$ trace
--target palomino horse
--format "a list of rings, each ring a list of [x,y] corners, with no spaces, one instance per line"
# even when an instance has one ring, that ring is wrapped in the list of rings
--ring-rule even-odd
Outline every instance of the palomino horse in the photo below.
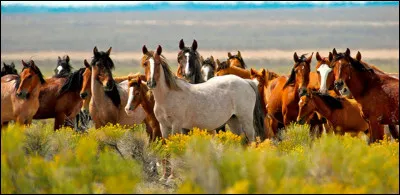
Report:
[[[114,80],[112,76],[111,70],[114,69],[114,64],[110,56],[111,50],[111,46],[107,52],[100,51],[100,53],[95,46],[93,52],[94,55],[91,64],[92,69],[91,72],[91,99],[89,105],[89,111],[95,125],[95,128],[100,128],[108,123],[115,124],[127,125],[131,126],[135,124],[140,124],[145,119],[146,115],[143,108],[141,106],[135,110],[132,116],[128,116],[124,109],[128,98],[128,81],[126,80],[118,84]]]
[[[72,73],[72,69],[73,69],[69,62],[70,62],[70,58],[68,55],[64,55],[62,60],[60,57],[61,56],[58,56],[57,63],[57,65],[55,69],[54,70],[54,76],[52,76],[58,78],[61,77],[67,77]]]
[[[236,66],[231,65],[229,60],[221,62],[217,59],[216,61],[217,63],[217,67],[216,76],[222,76],[224,75],[233,74],[240,77],[244,79],[250,79],[250,71],[246,69],[241,68]]]
[[[263,117],[260,98],[257,88],[257,83],[251,80],[245,80],[233,75],[227,75],[216,78],[212,78],[206,82],[198,84],[192,84],[180,79],[176,78],[170,70],[165,58],[162,54],[162,47],[159,45],[156,52],[147,50],[146,46],[143,46],[142,51],[144,55],[141,60],[141,64],[144,69],[147,80],[147,85],[153,93],[155,101],[154,112],[156,117],[159,122],[163,138],[168,138],[170,135],[181,132],[183,128],[190,129],[194,127],[211,131],[226,123],[230,126],[231,131],[237,135],[244,134],[248,141],[254,141],[257,135],[264,141],[265,137]],[[163,178],[168,176],[164,173]]]
[[[238,67],[244,69],[246,69],[246,65],[241,55],[240,51],[237,51],[239,52],[235,55],[232,55],[229,51],[228,53],[228,57],[227,61],[233,66]]]
[[[202,56],[201,55],[200,60],[202,65],[201,69],[201,73],[203,77],[203,80],[206,81],[214,77],[216,66],[213,56],[211,56],[205,60],[204,60]]]
[[[271,94],[271,91],[269,87],[268,87],[271,81],[279,77],[279,75],[273,72],[268,70],[262,69],[259,71],[257,71],[252,68],[250,70],[251,75],[250,76],[251,79],[255,79],[259,82],[258,87],[259,92],[262,96],[262,100],[261,102],[265,116],[264,118],[265,128],[266,138],[271,138],[275,136],[274,133],[270,127],[270,120],[268,117],[267,112],[267,108],[266,106],[269,98]]]
[[[354,59],[350,56],[350,51],[347,47],[346,53],[337,53],[335,49],[333,49],[333,59],[330,59],[331,65],[334,69],[335,79],[335,87],[340,91],[345,83],[356,100],[362,107],[362,111],[365,119],[367,119],[369,123],[370,137],[370,142],[374,142],[383,139],[384,131],[383,126],[384,124],[391,125],[399,125],[399,79],[390,76],[381,71],[375,71],[372,67],[364,65],[367,63],[362,63],[358,60]]]
[[[360,132],[366,132],[368,129],[368,124],[366,120],[362,117],[361,110],[359,105],[354,99],[350,99],[343,97],[334,97],[323,93],[312,91],[301,97],[299,103],[299,112],[297,120],[300,124],[304,124],[305,120],[311,116],[314,112],[318,112],[330,122],[333,129],[335,133],[337,132],[343,135],[346,132],[356,134]]]
[[[205,81],[202,76],[201,71],[202,66],[201,65],[200,59],[200,55],[197,51],[197,46],[198,48],[197,42],[198,41],[194,40],[191,47],[185,47],[185,45],[183,41],[183,39],[181,39],[179,43],[179,45],[180,51],[179,51],[177,59],[178,63],[178,68],[177,75],[181,78],[185,78],[190,83],[195,84],[205,82]]]
[[[15,69],[15,65],[13,61],[10,65],[8,65],[3,62],[3,66],[1,70],[1,74],[0,72],[1,77],[2,77],[9,74],[13,74],[18,75],[18,71]]]
[[[271,126],[276,136],[278,132],[278,125],[282,125],[287,126],[291,122],[296,121],[298,113],[298,103],[301,95],[304,95],[307,91],[310,69],[310,65],[312,58],[313,54],[307,58],[303,55],[299,58],[296,52],[294,54],[294,61],[295,63],[292,69],[291,74],[288,79],[287,76],[281,76],[276,79],[272,82],[270,86],[272,90],[271,95],[268,101],[267,108],[267,112],[269,116],[272,120],[271,122]],[[311,129],[314,130],[314,124],[311,124]]]
[[[45,84],[42,73],[32,60],[27,64],[22,59],[23,68],[20,76],[13,74],[7,75],[1,78],[1,125],[6,124],[10,121],[13,120],[20,124],[31,124],[33,116],[37,111],[39,107],[39,93],[41,85]]]
[[[155,102],[154,97],[152,93],[148,88],[146,84],[146,80],[142,80],[142,76],[145,77],[145,75],[139,75],[129,80],[129,85],[128,83],[129,90],[128,92],[129,96],[128,101],[125,107],[125,110],[128,115],[132,115],[132,111],[134,111],[140,104],[146,112],[145,124],[146,122],[146,129],[151,141],[155,141],[157,137],[160,138],[162,137],[159,123],[154,113],[154,108]]]

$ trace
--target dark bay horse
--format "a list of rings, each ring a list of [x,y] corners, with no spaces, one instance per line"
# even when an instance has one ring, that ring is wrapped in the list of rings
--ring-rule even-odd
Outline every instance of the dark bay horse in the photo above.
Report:
[[[70,62],[70,57],[68,55],[64,55],[62,60],[60,57],[61,56],[58,56],[57,63],[57,65],[55,69],[54,70],[54,76],[52,76],[58,78],[61,77],[65,77],[69,76],[72,72],[73,67],[71,66],[69,62]]]
[[[201,55],[200,59],[202,67],[201,68],[201,73],[204,81],[206,81],[214,77],[216,66],[216,64],[214,60],[213,56],[208,57],[205,61]]]
[[[22,59],[23,68],[21,74],[21,75],[12,74],[1,77],[1,124],[2,126],[13,120],[20,124],[31,124],[33,117],[37,111],[39,107],[39,94],[41,86],[46,83],[40,70],[35,64],[32,59],[29,63],[25,63]]]
[[[15,69],[15,65],[13,61],[10,65],[7,65],[7,64],[3,62],[3,67],[1,69],[1,74],[0,72],[1,77],[2,77],[9,74],[13,74],[18,75],[18,71]]]
[[[205,82],[205,81],[202,76],[201,71],[202,66],[200,60],[200,55],[197,50],[198,45],[196,40],[193,40],[192,46],[190,47],[186,47],[182,38],[179,43],[179,46],[180,50],[178,53],[177,62],[178,60],[178,65],[177,76],[181,78],[185,78],[189,83],[195,84]]]
[[[97,46],[93,48],[93,58],[90,64],[91,68],[91,99],[89,105],[89,111],[95,125],[96,129],[108,124],[106,123],[134,126],[132,125],[142,123],[146,116],[144,109],[141,106],[135,110],[132,116],[128,116],[124,109],[128,98],[128,81],[126,80],[118,84],[114,81],[111,70],[116,67],[110,57],[111,47],[105,52],[97,50]]]
[[[337,53],[336,49],[333,49],[333,55],[331,61],[331,65],[334,69],[335,77],[335,88],[341,90],[345,83],[352,94],[359,104],[361,104],[364,117],[369,122],[370,136],[370,143],[383,139],[384,131],[383,126],[384,124],[391,125],[399,125],[399,79],[380,71],[376,71],[365,63],[361,63],[359,60],[355,59],[350,56],[350,49],[347,48],[346,52],[342,53]]]

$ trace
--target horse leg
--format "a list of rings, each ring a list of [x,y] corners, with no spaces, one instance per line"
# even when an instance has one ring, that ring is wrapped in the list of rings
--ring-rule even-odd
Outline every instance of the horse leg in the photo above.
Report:
[[[389,126],[388,124],[389,130],[391,134],[394,139],[399,139],[399,133],[397,128],[396,125],[394,125],[390,124]]]
[[[160,181],[162,181],[166,180],[171,173],[170,164],[169,160],[168,160],[170,156],[168,153],[167,156],[162,160],[163,170],[163,174],[161,178],[160,177]],[[160,129],[162,134],[162,138],[167,139],[171,133],[171,129],[160,123]]]
[[[153,132],[152,127],[151,129],[147,116],[143,121],[145,123],[146,131],[147,135],[148,133],[149,138],[149,142],[150,142],[154,141]]]
[[[270,139],[274,137],[275,136],[273,131],[271,127],[270,118],[267,116],[265,116],[264,119],[265,128],[265,132],[266,138]]]
[[[224,123],[222,126],[216,129],[216,133],[218,133],[222,131],[222,132],[226,132],[226,128]]]
[[[54,123],[54,131],[55,131],[60,128],[61,128],[61,127],[64,122],[66,117],[64,113],[56,113],[56,115]]]
[[[371,117],[369,121],[370,139],[370,144],[375,142],[379,140],[383,140],[384,134],[384,126],[379,124],[376,120],[377,119],[371,119]]]

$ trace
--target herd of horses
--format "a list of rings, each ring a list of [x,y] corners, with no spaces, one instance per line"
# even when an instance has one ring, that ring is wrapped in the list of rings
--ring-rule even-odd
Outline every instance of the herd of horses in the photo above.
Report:
[[[177,57],[178,68],[175,75],[171,70],[160,45],[154,50],[148,50],[145,44],[142,49],[143,54],[140,63],[145,72],[114,78],[112,72],[116,68],[110,56],[112,48],[104,52],[94,47],[91,63],[84,59],[84,67],[74,71],[70,63],[69,56],[59,57],[53,76],[49,78],[44,78],[39,68],[33,60],[26,62],[22,60],[23,70],[18,74],[14,64],[8,65],[4,63],[1,73],[1,122],[2,128],[12,120],[20,124],[30,124],[33,119],[45,119],[54,118],[54,130],[66,125],[76,128],[87,127],[88,122],[92,120],[96,129],[110,123],[131,126],[135,124],[145,123],[147,133],[151,141],[177,133],[187,133],[194,127],[215,131],[225,131],[225,124],[228,124],[230,131],[238,135],[243,135],[248,142],[254,142],[257,136],[261,141],[267,139],[279,139],[280,132],[291,123],[310,124],[310,132],[320,135],[324,130],[340,134],[349,133],[356,135],[361,132],[368,135],[371,143],[384,138],[384,125],[388,125],[391,135],[398,140],[399,110],[399,79],[363,61],[359,51],[354,59],[350,54],[350,50],[340,53],[333,49],[326,58],[316,52],[316,72],[310,71],[314,52],[309,57],[305,54],[299,56],[294,52],[290,75],[280,75],[264,68],[257,70],[247,67],[240,52],[235,55],[228,52],[228,58],[221,62],[212,56],[205,59],[197,52],[198,45],[195,39],[189,48],[180,39]]]

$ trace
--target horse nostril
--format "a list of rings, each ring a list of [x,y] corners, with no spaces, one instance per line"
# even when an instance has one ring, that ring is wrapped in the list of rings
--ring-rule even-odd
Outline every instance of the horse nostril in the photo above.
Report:
[[[87,97],[88,93],[86,92],[82,93],[81,92],[80,96],[83,100],[84,99]]]

